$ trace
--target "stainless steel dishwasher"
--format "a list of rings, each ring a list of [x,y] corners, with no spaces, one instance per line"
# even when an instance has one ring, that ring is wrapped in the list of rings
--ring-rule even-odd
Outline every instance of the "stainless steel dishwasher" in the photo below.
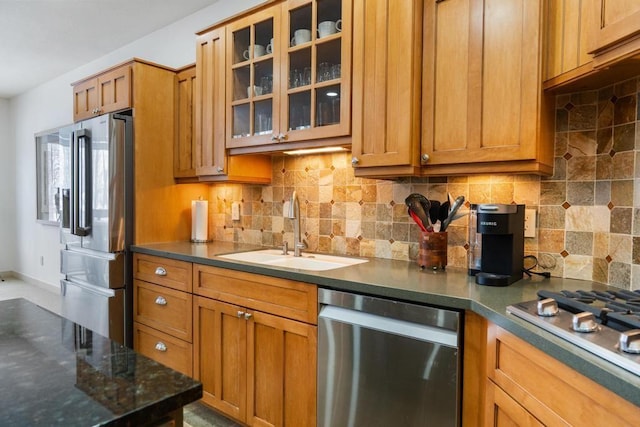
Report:
[[[461,339],[460,328],[462,314],[456,311],[319,288],[318,369],[318,427],[391,426],[460,426]]]

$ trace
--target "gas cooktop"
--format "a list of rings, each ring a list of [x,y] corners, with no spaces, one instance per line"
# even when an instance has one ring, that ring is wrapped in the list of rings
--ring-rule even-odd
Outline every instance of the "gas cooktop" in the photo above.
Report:
[[[508,312],[605,359],[635,374],[640,376],[640,291],[566,291],[554,292],[542,290],[538,292],[539,299],[515,304],[506,308]]]

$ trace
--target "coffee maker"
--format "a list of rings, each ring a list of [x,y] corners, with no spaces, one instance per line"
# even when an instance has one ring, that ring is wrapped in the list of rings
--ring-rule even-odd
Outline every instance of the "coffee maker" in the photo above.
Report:
[[[470,211],[469,234],[469,275],[474,275],[476,283],[480,285],[497,286],[507,286],[521,279],[523,275],[524,260],[524,221],[525,205],[501,204],[472,204]]]

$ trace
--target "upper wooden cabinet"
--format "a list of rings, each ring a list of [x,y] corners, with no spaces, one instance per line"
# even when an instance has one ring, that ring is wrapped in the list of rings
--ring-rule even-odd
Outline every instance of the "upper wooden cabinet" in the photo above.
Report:
[[[174,177],[177,179],[196,177],[196,148],[195,144],[196,140],[194,133],[195,129],[195,116],[194,107],[196,95],[195,93],[196,87],[195,81],[196,73],[195,65],[193,65],[178,71],[176,75],[176,131],[174,151]]]
[[[277,3],[258,9],[227,23],[224,27],[216,27],[199,33],[199,42],[207,37],[219,40],[224,51],[225,87],[225,146],[231,154],[278,152],[291,149],[350,144],[351,122],[351,0],[300,0]]]
[[[596,25],[596,11],[595,7],[597,0],[582,0],[577,2],[573,0],[547,0],[545,21],[546,43],[546,62],[544,78],[545,82],[545,88],[550,88],[573,81],[593,71],[592,57],[589,53],[592,44],[593,32]]]
[[[419,150],[421,137],[420,127],[422,46],[422,0],[354,0],[353,117],[352,162],[357,176],[394,177],[420,174]]]
[[[215,30],[198,37],[196,53],[197,64],[178,72],[176,78],[176,135],[174,151],[174,176],[178,182],[200,181],[257,183],[262,184],[270,183],[271,177],[271,159],[267,156],[248,156],[240,158],[228,158],[224,143],[225,130],[224,119],[225,115],[224,102],[224,31]]]
[[[132,66],[129,64],[125,64],[90,77],[81,81],[73,83],[73,94],[74,122],[107,113],[121,110],[131,108],[132,104],[132,93],[131,80]]]
[[[638,54],[640,50],[640,3],[636,0],[595,0],[596,23],[591,50],[594,55],[595,67],[604,66],[616,61]]]
[[[423,112],[422,121],[422,174],[427,175],[444,175],[497,172],[551,174],[553,169],[553,99],[542,92],[543,40],[543,1],[519,0],[449,0],[439,2],[425,1],[424,24]]]

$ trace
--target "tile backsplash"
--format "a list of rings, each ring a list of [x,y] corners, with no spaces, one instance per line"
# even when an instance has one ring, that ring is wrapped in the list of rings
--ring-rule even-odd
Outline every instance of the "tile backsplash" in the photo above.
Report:
[[[349,153],[302,156],[274,156],[272,162],[272,184],[268,186],[229,184],[215,184],[210,189],[210,236],[217,240],[242,242],[268,246],[281,246],[283,241],[293,242],[292,221],[283,217],[283,205],[295,188],[300,201],[301,229],[309,251],[406,260],[415,260],[418,252],[419,229],[408,216],[404,200],[409,193],[418,192],[434,200],[445,201],[449,192],[454,197],[462,194],[470,203],[519,203],[538,210],[537,237],[525,239],[525,253],[538,256],[539,270],[550,271],[553,276],[591,280],[627,289],[640,289],[640,139],[638,93],[640,89],[640,79],[635,78],[597,90],[556,96],[555,168],[553,177],[541,177],[533,175],[476,175],[442,178],[404,178],[393,181],[358,178],[354,176]],[[467,268],[468,221],[466,216],[452,223],[448,230],[448,266]],[[242,211],[241,221],[231,221],[231,202],[241,202]]]

